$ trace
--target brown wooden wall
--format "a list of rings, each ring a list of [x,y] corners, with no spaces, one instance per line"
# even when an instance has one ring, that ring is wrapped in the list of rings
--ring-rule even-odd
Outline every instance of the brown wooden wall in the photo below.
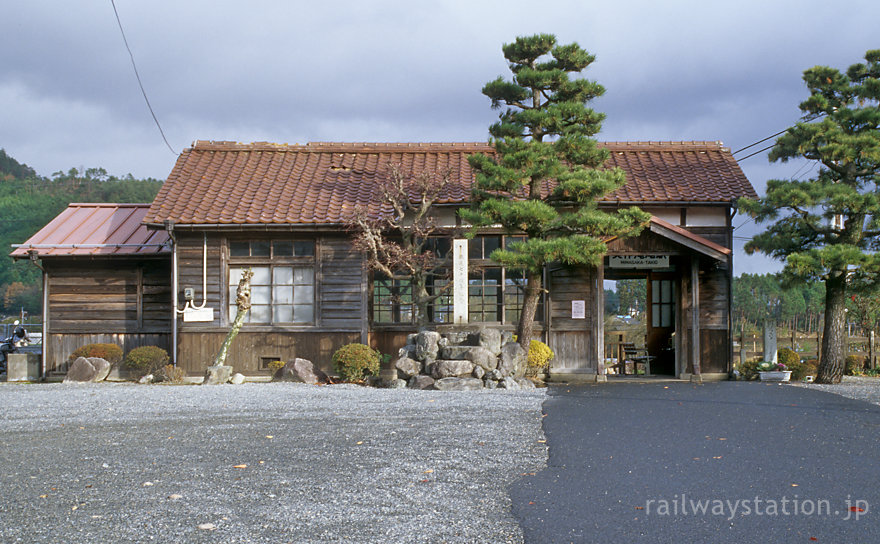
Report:
[[[562,267],[553,269],[549,272],[549,307],[550,321],[548,335],[548,344],[554,352],[555,357],[551,363],[551,372],[555,369],[576,369],[595,373],[598,365],[595,343],[598,323],[603,317],[595,312],[597,270],[589,268],[576,268]],[[572,300],[586,300],[586,319],[572,319]]]
[[[234,371],[247,375],[267,374],[270,372],[261,367],[261,359],[275,359],[288,362],[298,357],[310,360],[318,367],[330,374],[334,374],[331,357],[338,348],[346,344],[361,341],[360,332],[291,332],[287,331],[269,332],[264,331],[250,332],[244,329],[235,339],[230,350],[226,364],[233,366]],[[226,331],[181,333],[179,337],[179,358],[178,363],[189,375],[203,375],[207,366],[211,363],[226,336]]]
[[[48,277],[48,303],[47,327],[44,343],[47,372],[65,370],[68,355],[77,348],[90,343],[114,343],[121,346],[126,353],[132,349],[144,345],[157,345],[166,349],[170,348],[171,319],[170,314],[170,257],[138,260],[119,256],[97,260],[64,259],[60,260],[45,259],[44,264]]]
[[[364,341],[366,337],[366,287],[360,254],[353,250],[347,236],[327,234],[299,235],[295,238],[315,239],[316,320],[314,324],[300,324],[288,326],[245,324],[232,346],[228,361],[239,372],[246,374],[267,373],[260,366],[261,358],[274,357],[287,361],[297,357],[308,359],[326,371],[331,371],[331,356],[336,349],[347,343]],[[208,249],[207,306],[215,309],[213,322],[185,323],[179,319],[178,362],[189,374],[202,374],[217,352],[229,326],[227,281],[228,237],[242,238],[240,234],[209,233],[207,240]],[[195,303],[200,304],[202,300],[203,233],[178,233],[179,304],[183,305],[183,291],[185,287],[195,287]],[[249,238],[272,239],[272,233],[260,233]],[[290,231],[276,235],[291,238]]]

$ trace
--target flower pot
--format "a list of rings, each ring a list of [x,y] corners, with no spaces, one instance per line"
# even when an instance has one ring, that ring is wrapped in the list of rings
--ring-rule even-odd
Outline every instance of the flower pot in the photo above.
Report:
[[[790,381],[791,371],[758,371],[760,381],[769,381],[786,382]]]

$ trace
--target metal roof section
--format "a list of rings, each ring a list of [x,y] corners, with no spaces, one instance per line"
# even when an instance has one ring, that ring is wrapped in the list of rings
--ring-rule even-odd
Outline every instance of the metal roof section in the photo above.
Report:
[[[169,234],[164,231],[151,231],[142,223],[151,204],[70,203],[65,210],[23,244],[15,244],[11,256],[16,259],[30,258],[31,252],[36,252],[37,257],[86,256],[90,257],[125,255],[149,256],[170,253]]]

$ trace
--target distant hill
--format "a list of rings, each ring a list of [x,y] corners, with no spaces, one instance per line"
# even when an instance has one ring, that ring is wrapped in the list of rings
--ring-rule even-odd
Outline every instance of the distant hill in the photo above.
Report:
[[[66,172],[56,172],[50,177],[39,176],[32,168],[18,162],[0,148],[0,314],[16,314],[23,305],[32,314],[40,313],[40,271],[28,262],[15,262],[8,256],[12,249],[11,244],[23,243],[64,209],[70,202],[152,202],[163,182],[154,178],[138,179],[129,174],[121,178],[108,174],[103,168],[71,169]]]

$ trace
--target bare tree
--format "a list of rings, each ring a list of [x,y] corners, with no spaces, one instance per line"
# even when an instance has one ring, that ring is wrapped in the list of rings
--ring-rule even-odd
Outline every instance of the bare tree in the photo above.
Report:
[[[450,181],[451,175],[448,170],[411,176],[403,172],[399,164],[388,163],[388,174],[377,184],[375,199],[382,205],[378,213],[359,207],[349,222],[349,227],[354,233],[354,246],[366,255],[366,266],[393,281],[407,282],[411,288],[411,300],[397,300],[412,305],[416,324],[422,328],[429,324],[428,306],[435,300],[448,292],[451,287],[451,250],[438,241],[440,235],[449,236],[450,232],[438,226],[435,215],[435,205]]]

